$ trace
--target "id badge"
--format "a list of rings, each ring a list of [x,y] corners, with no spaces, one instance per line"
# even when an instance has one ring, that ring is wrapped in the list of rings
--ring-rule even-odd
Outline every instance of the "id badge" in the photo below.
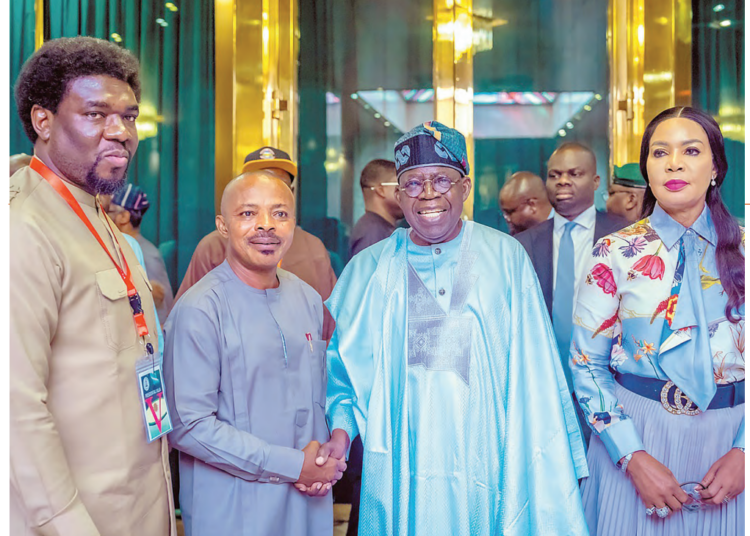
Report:
[[[136,370],[139,387],[139,395],[145,423],[147,438],[149,443],[172,431],[172,424],[165,395],[161,369],[161,365],[150,358],[145,358],[136,363]]]

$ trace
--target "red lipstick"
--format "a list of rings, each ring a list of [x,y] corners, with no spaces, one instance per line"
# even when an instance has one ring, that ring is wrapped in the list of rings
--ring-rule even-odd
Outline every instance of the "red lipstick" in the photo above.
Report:
[[[665,188],[671,191],[678,191],[685,187],[688,183],[685,181],[677,179],[673,179],[665,183]]]

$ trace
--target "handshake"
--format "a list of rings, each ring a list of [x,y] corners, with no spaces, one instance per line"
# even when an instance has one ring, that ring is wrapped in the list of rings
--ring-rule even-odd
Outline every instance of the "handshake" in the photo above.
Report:
[[[298,480],[294,485],[299,491],[313,497],[321,497],[327,494],[334,484],[342,477],[346,467],[345,456],[349,443],[348,435],[342,430],[336,429],[329,441],[321,446],[318,441],[312,441],[302,449],[304,456],[303,466]]]

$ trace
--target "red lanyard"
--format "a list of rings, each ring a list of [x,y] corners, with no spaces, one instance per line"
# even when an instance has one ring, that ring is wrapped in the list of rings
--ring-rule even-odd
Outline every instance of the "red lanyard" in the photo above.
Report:
[[[127,287],[127,292],[139,337],[144,337],[148,335],[149,331],[141,305],[141,301],[132,279],[131,272],[119,243],[112,232],[112,236],[119,250],[124,266],[124,270],[113,257],[98,233],[69,189],[64,185],[62,180],[40,160],[34,156],[31,161],[30,167],[44,178],[68,204],[89,230],[112,261]]]

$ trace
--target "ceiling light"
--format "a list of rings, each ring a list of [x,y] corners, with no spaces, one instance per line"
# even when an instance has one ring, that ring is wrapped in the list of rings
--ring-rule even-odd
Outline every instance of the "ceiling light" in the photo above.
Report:
[[[574,128],[574,126],[572,122],[567,122],[566,125],[567,128],[570,129]]]
[[[718,24],[722,27],[728,27],[731,25],[731,21],[727,19],[728,20],[723,20]]]
[[[718,13],[719,12],[723,11],[725,8],[726,7],[722,4],[717,4],[717,5],[713,7],[713,11]]]
[[[560,129],[558,132],[558,135],[561,137],[565,137],[566,135],[566,131],[564,129]]]
[[[165,5],[166,8],[172,12],[177,12],[178,10],[177,6],[172,2],[167,2]]]
[[[118,43],[122,42],[122,37],[117,33],[112,33],[110,37],[114,42]]]
[[[375,112],[374,117],[377,119],[381,118],[381,114],[380,113],[376,113]]]

